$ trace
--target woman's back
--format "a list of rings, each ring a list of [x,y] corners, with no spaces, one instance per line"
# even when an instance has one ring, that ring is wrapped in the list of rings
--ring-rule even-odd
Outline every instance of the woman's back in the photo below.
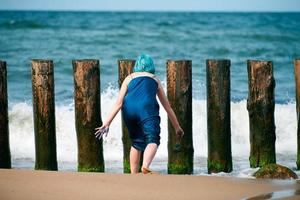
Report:
[[[132,78],[128,84],[127,92],[124,98],[123,105],[122,109],[125,116],[123,117],[133,120],[138,121],[142,121],[155,116],[159,116],[159,106],[156,97],[158,87],[158,83],[153,77],[147,76],[137,76]]]

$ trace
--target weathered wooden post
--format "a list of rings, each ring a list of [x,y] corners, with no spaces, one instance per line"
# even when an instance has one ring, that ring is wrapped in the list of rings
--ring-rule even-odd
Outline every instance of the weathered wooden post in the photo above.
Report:
[[[260,167],[264,165],[272,163],[276,163],[275,144],[276,137],[275,132],[274,112],[275,104],[274,95],[275,81],[273,75],[273,63],[270,61],[265,61],[247,60],[248,75],[249,89],[249,94],[247,102],[247,108],[249,113],[250,137],[250,167]]]
[[[232,157],[231,148],[230,107],[230,67],[231,63],[230,60],[207,60],[206,63],[207,91],[207,123],[208,145],[208,158],[207,163],[208,169],[208,173],[228,172],[232,172]]]
[[[8,110],[7,89],[7,73],[6,62],[0,60],[0,168],[11,168],[11,159],[9,143],[9,135],[8,116]]]
[[[100,108],[100,77],[99,60],[90,60],[73,60],[74,86],[75,114],[75,120],[77,137],[78,149],[78,171],[89,172],[104,172],[105,167],[104,163],[103,150],[103,139],[99,140],[95,138],[95,128],[102,125],[101,113]]]
[[[300,168],[300,59],[295,59],[294,64],[295,77],[296,87],[296,93],[295,91],[296,97],[296,102],[297,120],[297,160],[296,162],[298,171]]]
[[[128,130],[123,119],[123,111],[122,113],[122,132],[123,152],[123,172],[126,173],[130,173],[130,163],[129,159],[131,144]],[[119,86],[120,88],[124,80],[128,75],[132,73],[134,65],[135,65],[135,60],[131,60],[125,59],[127,60],[118,60],[119,80]]]
[[[54,79],[53,60],[31,60],[32,70],[32,83],[33,105],[34,124],[35,138],[35,153],[36,157],[35,168],[37,170],[57,170],[56,140],[55,121],[55,109],[54,86]]]
[[[176,115],[180,124],[183,129],[185,134],[180,143],[179,142],[176,136],[175,130],[172,125],[170,120],[168,120],[168,174],[189,174],[193,173],[193,163],[194,151],[193,147],[192,126],[192,61],[188,60],[180,60],[176,61],[172,60],[167,60],[167,93],[170,104]]]

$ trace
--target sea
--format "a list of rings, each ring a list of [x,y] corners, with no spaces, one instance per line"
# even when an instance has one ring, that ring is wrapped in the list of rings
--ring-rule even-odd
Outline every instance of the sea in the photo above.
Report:
[[[207,175],[207,132],[206,87],[206,59],[231,59],[231,132],[233,168],[232,173],[216,173],[211,176],[225,176],[250,178],[257,168],[252,169],[249,165],[249,120],[246,105],[248,93],[247,60],[262,60],[273,61],[275,82],[276,80],[275,97],[276,151],[277,163],[287,166],[300,175],[300,171],[296,170],[297,136],[297,126],[295,96],[294,60],[300,57],[300,13],[286,13],[234,12],[117,12],[21,11],[0,11],[0,59],[7,62],[9,114],[9,133],[12,167],[18,169],[34,169],[35,157],[31,75],[30,59],[50,59],[54,61],[55,92],[55,103],[58,171],[77,171],[77,145],[74,115],[74,89],[72,59],[99,59],[101,78],[101,113],[103,121],[107,117],[118,95],[118,69],[117,60],[122,59],[135,59],[142,53],[149,54],[154,60],[156,67],[156,74],[166,89],[166,60],[192,59],[193,125],[194,175]],[[121,138],[121,120],[119,112],[111,125],[109,134],[104,139],[105,172],[122,173],[123,148]],[[158,172],[167,174],[167,114],[161,106],[161,144],[151,167]]]

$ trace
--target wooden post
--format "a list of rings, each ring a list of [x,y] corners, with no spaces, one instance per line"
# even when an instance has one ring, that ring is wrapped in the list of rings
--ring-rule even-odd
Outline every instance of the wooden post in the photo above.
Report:
[[[101,126],[102,124],[100,105],[100,79],[99,60],[73,60],[74,86],[75,112],[75,120],[77,137],[78,151],[78,171],[89,172],[104,172],[105,167],[104,163],[103,150],[103,139],[99,140],[95,138],[95,128]]]
[[[54,83],[53,60],[31,60],[32,70],[32,82],[33,104],[34,125],[35,137],[35,153],[36,157],[35,168],[37,170],[57,170],[56,140],[55,123],[55,112]]]
[[[6,62],[0,60],[0,168],[11,168],[11,157],[9,143],[9,135],[8,116],[8,110],[7,89],[7,73]]]
[[[169,134],[168,139],[168,174],[193,174],[193,158],[194,154],[192,132],[192,61],[188,60],[180,60],[176,61],[170,60],[167,63],[167,93],[170,104],[176,115],[180,124],[183,129],[185,134],[180,144],[176,136],[175,130],[169,119],[168,122],[168,130]]]
[[[123,119],[123,111],[122,114],[122,132],[123,152],[123,172],[126,173],[130,173],[130,164],[129,157],[130,153],[131,143],[128,130]],[[127,76],[133,72],[133,68],[135,64],[135,60],[129,60],[125,59],[127,60],[118,60],[119,80],[119,88],[120,88],[124,80]]]
[[[228,172],[232,172],[232,156],[231,149],[230,106],[230,60],[207,60],[206,63],[207,89],[207,123],[208,145],[208,158],[207,163],[208,169],[208,173]]]
[[[275,144],[276,137],[275,132],[274,112],[275,104],[274,95],[275,81],[273,75],[273,63],[270,61],[262,61],[248,60],[247,63],[248,72],[249,92],[249,96],[247,102],[247,108],[249,113],[250,137],[250,167],[254,168],[259,167],[272,163],[276,163]]]
[[[296,162],[298,171],[300,168],[300,59],[295,59],[294,64],[294,65],[296,88],[295,95],[296,93],[296,102],[297,120],[297,160]]]

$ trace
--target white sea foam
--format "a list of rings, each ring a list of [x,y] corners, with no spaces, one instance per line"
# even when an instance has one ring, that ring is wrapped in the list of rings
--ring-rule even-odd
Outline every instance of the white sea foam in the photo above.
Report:
[[[32,105],[29,103],[16,103],[11,105],[9,111],[10,143],[13,166],[18,167],[17,160],[24,159],[33,161],[35,158],[34,137],[33,118]],[[75,128],[74,109],[74,104],[56,106],[56,126],[57,148],[57,156],[59,165],[59,169],[75,169],[77,161],[77,145]],[[235,172],[233,176],[247,176],[247,173],[254,170],[248,169],[248,159],[250,146],[249,143],[249,124],[248,113],[246,107],[246,100],[231,103],[231,115],[232,153],[235,161],[234,166],[240,172]],[[287,155],[292,158],[291,162],[295,162],[297,144],[296,133],[296,118],[295,103],[281,105],[276,103],[275,110],[276,134],[276,153],[282,155]],[[194,170],[199,173],[205,173],[206,169],[199,169],[199,165],[205,166],[204,160],[207,155],[207,132],[206,101],[193,99],[193,138],[195,154],[195,158],[201,157],[200,161],[195,160],[195,164],[201,162]],[[109,171],[114,168],[120,170],[122,169],[122,160],[123,152],[121,128],[121,117],[119,112],[110,127],[110,131],[107,138],[104,138],[104,156],[106,163],[106,167]],[[168,136],[167,129],[167,115],[161,105],[160,109],[161,121],[161,143],[152,167],[162,171],[166,171],[166,167],[167,157],[167,140]],[[109,86],[101,95],[101,100],[102,120],[106,119],[117,97],[118,90]],[[285,164],[285,156],[281,156],[282,159],[276,159],[280,163]],[[295,167],[293,163],[290,167]],[[238,160],[243,157],[242,161]]]

